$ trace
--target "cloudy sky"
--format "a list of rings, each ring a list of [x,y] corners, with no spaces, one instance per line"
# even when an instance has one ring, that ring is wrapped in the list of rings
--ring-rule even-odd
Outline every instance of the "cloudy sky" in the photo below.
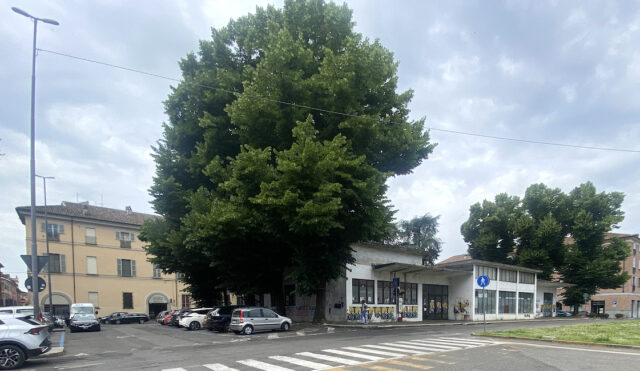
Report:
[[[627,195],[623,207],[627,215],[620,232],[640,233],[640,33],[640,3],[624,1],[410,1],[362,0],[347,2],[354,11],[356,30],[373,40],[377,38],[396,55],[400,90],[415,89],[415,96],[410,106],[413,118],[426,117],[431,136],[438,145],[431,158],[409,175],[390,180],[389,195],[401,220],[428,213],[441,216],[439,237],[444,241],[443,258],[466,251],[459,229],[468,216],[469,205],[503,192],[522,196],[527,186],[539,182],[568,191],[585,181],[592,181],[600,192],[622,191]],[[26,252],[25,232],[14,207],[29,205],[29,131],[32,22],[10,10],[14,5],[36,16],[58,20],[61,26],[38,24],[39,48],[180,79],[178,60],[198,48],[198,40],[210,38],[210,30],[269,3],[280,6],[282,1],[243,0],[87,1],[4,0],[0,9],[0,154],[0,259],[5,271],[25,279],[25,265],[18,256]],[[163,103],[170,91],[171,81],[89,63],[42,51],[37,57],[36,132],[36,173],[57,178],[46,183],[48,204],[79,200],[123,210],[129,204],[136,211],[151,213],[149,190],[154,170],[150,147],[161,137],[161,124],[165,119]],[[533,141],[628,150],[608,151],[544,145],[457,134],[452,131]],[[38,204],[44,203],[41,180],[37,187]]]

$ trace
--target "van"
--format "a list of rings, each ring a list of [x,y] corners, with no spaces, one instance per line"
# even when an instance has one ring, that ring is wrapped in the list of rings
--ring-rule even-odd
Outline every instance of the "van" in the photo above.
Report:
[[[33,306],[12,306],[8,307],[0,307],[0,318],[4,317],[5,318],[9,317],[10,318],[24,317],[29,316],[33,316],[34,312]]]
[[[88,303],[77,303],[71,305],[70,313],[70,317],[72,317],[76,314],[90,314],[94,315],[97,314],[93,305],[94,304]]]

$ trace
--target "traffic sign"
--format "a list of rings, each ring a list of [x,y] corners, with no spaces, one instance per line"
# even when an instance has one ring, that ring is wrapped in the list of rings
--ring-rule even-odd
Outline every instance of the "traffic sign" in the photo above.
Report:
[[[477,282],[478,286],[479,286],[483,288],[487,286],[490,282],[490,279],[485,275],[483,275],[478,277]]]
[[[38,292],[42,292],[46,287],[46,283],[44,279],[40,277],[38,277]],[[28,291],[33,291],[32,282],[32,277],[28,277],[25,281],[25,287],[26,287]]]
[[[37,256],[38,260],[38,272],[36,273],[39,273],[49,261],[49,257],[47,256]],[[32,259],[31,255],[20,255],[23,260],[27,266],[29,268],[28,269],[32,271],[32,266],[31,268],[32,263]]]

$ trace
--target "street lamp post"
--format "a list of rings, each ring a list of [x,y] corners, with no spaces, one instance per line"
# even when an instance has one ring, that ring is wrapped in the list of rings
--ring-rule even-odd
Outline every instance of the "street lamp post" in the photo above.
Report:
[[[30,173],[31,203],[30,212],[31,234],[31,258],[32,264],[31,266],[34,308],[34,317],[39,317],[40,312],[39,308],[38,287],[38,263],[37,252],[36,213],[35,208],[36,204],[35,187],[35,77],[36,55],[36,45],[37,25],[38,21],[54,25],[60,25],[56,20],[35,17],[24,11],[16,7],[12,7],[13,11],[19,14],[32,19],[34,23],[32,59],[31,103],[31,129],[30,162]]]
[[[45,213],[46,241],[46,249],[47,257],[51,256],[50,255],[49,248],[48,217],[47,202],[46,179],[56,179],[53,177],[41,176],[36,174],[36,177],[42,178],[43,182],[44,206]],[[49,260],[49,266],[47,270],[47,277],[48,281],[47,283],[48,287],[49,301],[49,313],[53,321],[53,316],[54,314],[53,312],[52,295],[51,276],[50,257]]]

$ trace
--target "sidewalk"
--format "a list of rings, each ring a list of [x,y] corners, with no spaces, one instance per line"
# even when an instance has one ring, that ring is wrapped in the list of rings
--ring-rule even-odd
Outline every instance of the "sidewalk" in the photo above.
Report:
[[[436,326],[454,326],[477,325],[482,325],[484,321],[461,321],[439,320],[432,320],[428,321],[414,321],[392,322],[369,322],[368,324],[356,323],[325,323],[323,326],[341,328],[385,328],[423,327]],[[521,320],[496,320],[486,321],[487,324],[504,323],[517,323],[540,322],[548,322],[555,321],[562,322],[579,320],[583,318],[562,318],[549,317],[544,318]]]
[[[48,358],[60,356],[64,355],[65,329],[55,329],[50,332],[50,340],[52,344],[51,349],[47,352],[38,356],[38,358]]]

